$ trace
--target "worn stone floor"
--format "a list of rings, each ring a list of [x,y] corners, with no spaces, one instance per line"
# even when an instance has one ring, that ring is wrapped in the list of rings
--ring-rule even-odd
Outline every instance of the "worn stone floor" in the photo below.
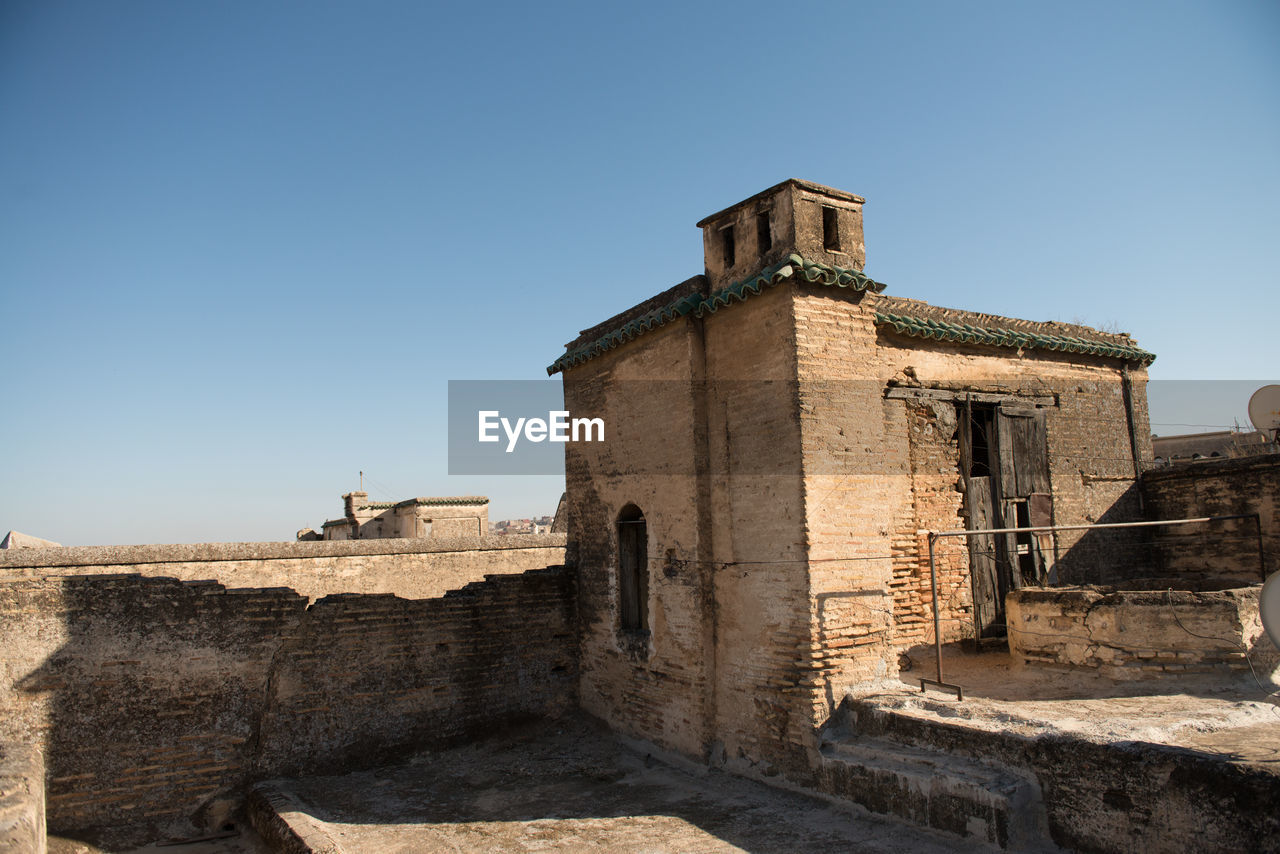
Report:
[[[234,837],[184,844],[153,844],[140,848],[135,848],[119,854],[273,854],[272,850],[246,825],[240,828]],[[118,853],[70,838],[51,836],[48,841],[48,854],[116,854]]]
[[[947,853],[973,850],[971,845],[905,824],[696,766],[666,763],[631,748],[589,719],[577,717],[443,752],[420,754],[404,765],[336,777],[321,777],[265,783],[280,814],[314,851],[392,854],[451,852],[785,852],[818,851]]]
[[[920,692],[919,677],[936,678],[932,646],[910,652],[912,669],[860,696],[873,696],[878,704],[905,713],[988,729],[1012,730],[1032,735],[1044,732],[1068,733],[1094,741],[1139,741],[1178,746],[1220,755],[1225,760],[1272,767],[1280,774],[1280,701],[1264,673],[1257,682],[1249,673],[1234,677],[1180,677],[1161,680],[1118,682],[1095,675],[1012,665],[1007,650],[968,653],[955,644],[944,647],[943,680],[963,687],[964,700],[935,689]]]

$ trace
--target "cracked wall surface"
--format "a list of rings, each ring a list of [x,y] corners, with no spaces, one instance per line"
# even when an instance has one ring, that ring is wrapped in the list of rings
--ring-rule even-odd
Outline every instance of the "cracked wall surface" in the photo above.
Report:
[[[1116,591],[1103,588],[1087,587],[1070,589],[1024,589],[1011,592],[1007,598],[1010,653],[1015,665],[1093,671],[1121,679],[1169,677],[1198,673],[1249,673],[1251,664],[1258,677],[1272,680],[1280,656],[1264,632],[1258,614],[1258,587],[1205,592],[1175,591]]]

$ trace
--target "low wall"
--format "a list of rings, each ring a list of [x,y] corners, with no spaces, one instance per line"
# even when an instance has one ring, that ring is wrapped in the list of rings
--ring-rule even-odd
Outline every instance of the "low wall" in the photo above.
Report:
[[[1261,543],[1253,520],[1151,529],[1156,558],[1152,571],[1191,577],[1231,575],[1246,584],[1262,582],[1264,566],[1267,574],[1280,569],[1280,517],[1277,512],[1280,501],[1280,453],[1255,457],[1190,463],[1144,472],[1141,482],[1145,516],[1152,520],[1257,513],[1261,524]]]
[[[31,746],[0,741],[0,854],[45,854],[47,845],[44,809],[44,768],[40,752]]]
[[[338,771],[368,766],[421,747],[443,744],[524,718],[556,714],[576,701],[576,664],[571,576],[559,567],[515,575],[497,575],[440,599],[408,600],[389,595],[328,596],[308,606],[305,598],[286,588],[229,589],[220,584],[138,576],[83,576],[0,581],[0,739],[42,746],[48,774],[46,804],[50,831],[121,847],[217,827],[237,808],[249,782],[303,770]]]
[[[1248,673],[1251,664],[1260,678],[1269,678],[1280,661],[1280,656],[1264,632],[1258,613],[1259,587],[1202,592],[1175,591],[1119,591],[1095,587],[1052,589],[1026,588],[1010,592],[1006,598],[1009,649],[1015,665],[1099,672],[1113,678],[1127,679],[1177,676],[1192,673]]]
[[[958,722],[933,720],[878,707],[874,697],[847,701],[841,713],[848,716],[850,729],[864,736],[887,739],[1033,774],[1042,791],[1051,838],[1063,850],[1085,852],[1143,852],[1179,854],[1186,852],[1274,852],[1280,849],[1280,819],[1275,808],[1280,792],[1279,777],[1262,762],[1234,761],[1223,754],[1142,741],[1100,742],[1067,733],[1028,734],[1015,729],[995,731]]]
[[[136,574],[192,580],[214,580],[232,587],[265,587],[286,586],[312,600],[333,593],[387,593],[411,599],[434,598],[491,574],[515,573],[564,563],[565,534],[281,543],[227,543],[167,545],[69,547],[44,549],[0,550],[0,579],[51,575]]]

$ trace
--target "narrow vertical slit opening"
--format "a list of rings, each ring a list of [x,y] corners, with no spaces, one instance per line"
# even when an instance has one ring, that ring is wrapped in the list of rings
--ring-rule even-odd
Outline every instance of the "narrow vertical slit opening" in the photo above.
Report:
[[[823,206],[822,211],[824,249],[831,251],[840,251],[839,232],[837,210],[831,207]]]
[[[756,216],[758,250],[762,254],[772,249],[771,210],[760,211]]]

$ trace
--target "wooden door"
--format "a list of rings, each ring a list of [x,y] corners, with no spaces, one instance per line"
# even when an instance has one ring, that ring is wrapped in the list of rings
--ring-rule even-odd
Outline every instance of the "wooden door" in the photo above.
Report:
[[[1045,411],[1003,404],[999,407],[975,405],[966,400],[960,420],[960,460],[968,530],[1052,524]],[[974,608],[975,631],[979,639],[1006,635],[1004,599],[1008,591],[1030,584],[1043,583],[1053,559],[1045,554],[1044,537],[1027,534],[977,534],[968,536]]]

